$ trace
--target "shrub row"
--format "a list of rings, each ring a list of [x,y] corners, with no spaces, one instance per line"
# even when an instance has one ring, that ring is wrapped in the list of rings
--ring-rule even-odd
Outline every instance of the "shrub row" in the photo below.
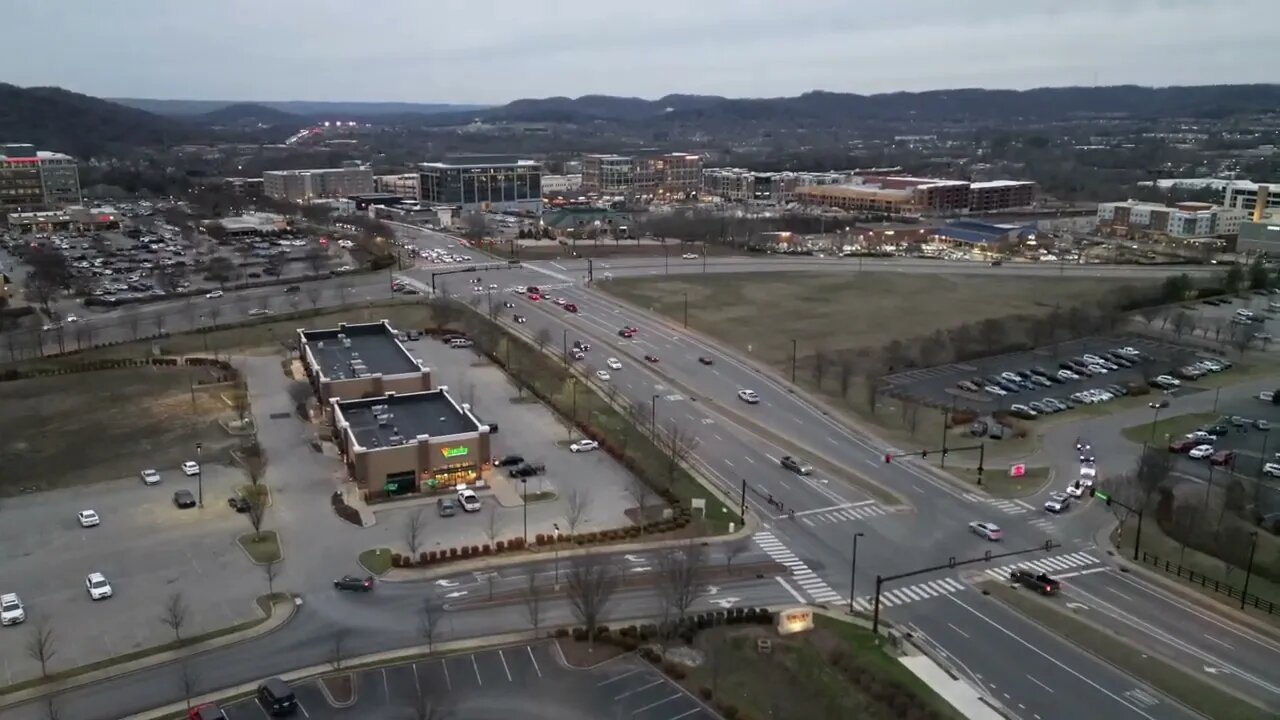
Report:
[[[828,660],[851,684],[856,686],[863,694],[881,706],[894,717],[916,720],[940,720],[943,716],[928,705],[908,688],[894,679],[885,677],[870,668],[860,665],[842,649],[838,648],[829,653]]]
[[[417,557],[396,552],[391,557],[392,567],[401,568],[423,567],[440,563],[486,556],[521,550],[525,547],[524,538],[519,536],[506,540],[500,540],[492,544],[472,545],[420,552]]]
[[[331,503],[336,514],[342,519],[358,527],[363,527],[363,523],[357,510],[346,503],[341,491],[335,491],[331,496]]]
[[[11,368],[0,371],[0,382],[55,376],[124,368],[153,366],[158,367],[178,367],[180,359],[175,357],[155,357],[151,358],[106,358],[57,367],[22,369]],[[193,367],[213,367],[219,371],[219,378],[214,382],[221,382],[238,377],[238,371],[226,361],[204,357],[188,357],[182,359],[182,364]]]

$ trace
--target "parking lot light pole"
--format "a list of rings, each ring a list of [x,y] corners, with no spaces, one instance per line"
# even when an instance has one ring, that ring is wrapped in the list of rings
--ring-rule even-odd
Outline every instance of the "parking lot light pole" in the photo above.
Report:
[[[1245,609],[1248,594],[1248,590],[1256,548],[1258,535],[1258,531],[1255,530],[1250,533],[1251,537],[1251,547],[1247,566],[1246,575],[1241,594],[1241,610]]]
[[[202,447],[202,443],[197,442],[195,445],[195,449],[197,453],[197,466],[198,470],[197,474],[198,482],[198,506],[203,509],[203,495],[202,478],[203,468],[201,460]]]
[[[797,340],[793,338],[791,341],[792,346],[791,361],[791,383],[794,384],[796,380],[797,350]]]
[[[1154,445],[1154,439],[1156,427],[1161,408],[1157,406],[1154,410],[1153,418],[1151,422],[1150,437],[1150,443]]]
[[[527,478],[523,477],[521,479],[522,496],[523,514],[523,534],[524,542],[527,546],[528,533],[527,518]]]
[[[656,400],[660,397],[657,393],[651,396],[651,434],[656,441]]]
[[[855,532],[853,536],[853,554],[851,566],[851,584],[848,613],[853,613],[854,609],[855,588],[856,578],[856,570],[858,546],[858,539],[865,534],[862,532]]]
[[[553,549],[554,577],[554,589],[559,590],[558,558],[559,539],[560,531],[558,523],[553,523],[555,538]]]

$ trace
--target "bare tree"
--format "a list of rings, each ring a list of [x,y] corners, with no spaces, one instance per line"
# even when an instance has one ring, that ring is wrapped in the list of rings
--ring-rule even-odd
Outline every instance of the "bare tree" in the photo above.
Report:
[[[528,582],[525,592],[525,604],[527,615],[532,627],[534,637],[537,637],[542,617],[544,589],[538,584],[535,572],[529,571]]]
[[[540,353],[543,352],[552,339],[552,334],[549,328],[542,326],[544,327],[539,327],[534,336],[534,340]]]
[[[44,716],[45,720],[61,720],[61,715],[57,703],[57,695],[50,694],[45,697],[44,708],[45,712]]]
[[[491,547],[496,546],[497,539],[501,534],[502,528],[496,508],[491,504],[489,507],[486,520],[483,529],[484,535],[488,541]]]
[[[571,488],[567,494],[566,499],[566,526],[570,534],[576,534],[578,527],[588,519],[588,513],[592,500],[590,488]]]
[[[834,360],[834,364],[841,398],[846,400],[848,395],[857,366],[854,357],[849,352],[842,352],[835,355]]]
[[[34,619],[25,644],[25,649],[28,657],[40,664],[42,677],[48,678],[48,664],[57,655],[56,640],[53,626],[47,618],[42,616]]]
[[[135,340],[139,338],[142,317],[136,313],[131,313],[126,316],[126,324],[128,327],[130,332],[131,338]]]
[[[327,661],[330,667],[335,671],[341,670],[348,656],[348,630],[344,628],[338,628],[332,633],[329,649]]]
[[[180,641],[182,637],[182,631],[187,623],[189,608],[181,592],[174,592],[168,596],[162,608],[161,622],[175,633],[175,640]]]
[[[428,653],[433,652],[434,640],[442,610],[438,603],[433,598],[425,598],[420,606],[419,613],[419,634],[426,641]]]
[[[749,541],[745,538],[736,538],[721,546],[725,559],[725,564],[726,570],[731,570],[734,561],[749,549]]]
[[[262,566],[268,585],[268,591],[269,595],[274,595],[274,580],[278,577],[282,560],[278,557],[267,561]]]
[[[673,483],[677,472],[681,464],[685,463],[701,443],[692,431],[684,427],[676,419],[670,419],[665,432],[656,439],[667,460],[666,472],[668,487]]]
[[[419,507],[414,509],[405,519],[402,536],[411,558],[417,558],[426,528],[426,517],[423,509]]]
[[[599,622],[619,585],[619,575],[616,567],[608,557],[592,554],[585,554],[570,559],[565,574],[566,591],[574,616],[586,627],[589,643],[593,644]]]
[[[210,319],[210,327],[217,327],[219,318],[222,313],[222,306],[215,304],[209,307],[206,312]]]
[[[831,365],[831,358],[829,354],[825,349],[819,348],[813,353],[811,367],[814,384],[821,389],[828,369]]]
[[[1168,452],[1163,448],[1145,446],[1134,470],[1134,479],[1142,495],[1141,506],[1145,506],[1168,479],[1173,469],[1174,455]]]
[[[674,612],[677,623],[683,620],[692,604],[706,592],[705,586],[701,582],[703,575],[704,548],[699,544],[691,541],[678,548],[668,548],[658,553],[657,564],[659,580],[659,591],[665,604],[664,615],[669,611]]]
[[[653,490],[645,479],[633,474],[630,478],[627,485],[627,492],[637,505],[637,516],[636,523],[641,529],[643,535],[645,522],[647,521],[648,502],[654,495]]]
[[[317,308],[319,303],[323,296],[324,290],[323,288],[315,285],[307,285],[303,293],[314,311]]]
[[[245,514],[253,529],[254,533],[253,542],[257,542],[261,540],[262,536],[262,529],[267,511],[268,507],[266,500],[262,493],[254,492],[247,497],[248,503],[248,510]]]
[[[328,253],[318,248],[309,251],[304,258],[311,270],[312,274],[319,275],[328,267],[329,261]]]
[[[188,711],[192,708],[192,699],[199,694],[199,678],[188,662],[184,660],[180,663],[179,672],[179,681],[185,704]]]

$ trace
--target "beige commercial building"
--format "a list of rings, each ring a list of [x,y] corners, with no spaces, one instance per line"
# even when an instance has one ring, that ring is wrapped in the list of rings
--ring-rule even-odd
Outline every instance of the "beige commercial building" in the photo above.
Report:
[[[614,195],[679,196],[697,192],[702,184],[703,163],[700,156],[687,153],[665,153],[649,152],[632,155],[588,155],[583,158],[581,190],[587,193]]]
[[[263,194],[270,198],[298,203],[305,203],[320,199],[333,199],[374,192],[374,177],[371,167],[351,163],[339,168],[296,170],[267,171],[263,173]]]
[[[382,396],[389,392],[414,393],[432,389],[430,370],[422,366],[397,339],[396,331],[384,320],[376,323],[340,324],[337,328],[314,330],[297,330],[301,358],[308,377],[323,406],[328,407],[332,400],[351,400]]]

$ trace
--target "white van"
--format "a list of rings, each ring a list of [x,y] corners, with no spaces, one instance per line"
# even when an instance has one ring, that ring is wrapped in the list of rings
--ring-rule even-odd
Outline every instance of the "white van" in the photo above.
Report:
[[[473,342],[469,339],[465,338],[455,338],[449,341],[449,346],[452,348],[468,348],[473,346]]]

